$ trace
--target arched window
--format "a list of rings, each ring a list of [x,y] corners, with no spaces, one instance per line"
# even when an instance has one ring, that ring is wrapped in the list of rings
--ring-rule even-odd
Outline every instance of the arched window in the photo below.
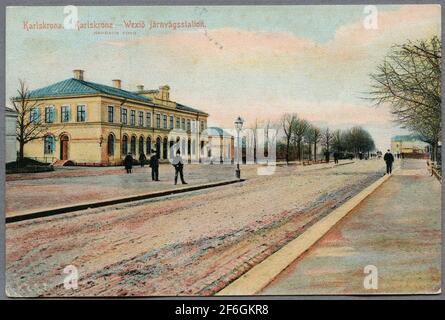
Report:
[[[159,158],[160,158],[161,146],[161,139],[159,136],[156,140],[156,153],[158,157]]]
[[[168,151],[168,140],[166,136],[163,141],[163,159],[167,159]]]
[[[136,153],[136,138],[137,137],[133,136],[131,138],[130,146],[130,150],[133,155],[137,154]]]
[[[122,154],[125,155],[128,153],[128,136],[126,135],[125,134],[122,138]]]
[[[113,156],[114,155],[114,151],[115,139],[113,134],[111,132],[108,136],[107,145],[108,154],[109,156]]]
[[[144,152],[144,140],[143,136],[140,136],[139,141],[139,154],[143,154]]]
[[[146,153],[147,155],[151,154],[151,148],[152,150],[151,143],[151,137],[147,137],[146,144]]]
[[[55,140],[54,136],[50,135],[46,135],[44,139],[44,154],[53,154],[55,150]]]

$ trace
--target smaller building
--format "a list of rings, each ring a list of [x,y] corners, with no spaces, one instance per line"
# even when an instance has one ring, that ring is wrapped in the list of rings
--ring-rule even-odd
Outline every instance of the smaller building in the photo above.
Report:
[[[16,136],[17,116],[17,112],[11,108],[5,107],[5,139],[6,137],[5,144],[5,163],[16,161],[17,157],[17,143]]]
[[[428,144],[420,140],[420,138],[416,135],[396,135],[391,140],[391,152],[396,155],[402,155],[410,157],[411,156],[421,156],[427,153],[428,149]]]
[[[214,164],[223,163],[232,163],[234,159],[234,137],[228,132],[218,127],[208,127],[202,134],[207,136],[207,153],[205,156],[207,161]]]

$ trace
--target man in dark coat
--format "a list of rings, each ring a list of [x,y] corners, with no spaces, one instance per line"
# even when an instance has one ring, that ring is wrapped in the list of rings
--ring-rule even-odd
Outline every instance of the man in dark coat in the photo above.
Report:
[[[184,179],[183,175],[183,171],[184,163],[179,150],[176,152],[176,156],[173,159],[172,163],[175,169],[175,181],[174,179],[175,185],[177,184],[178,174],[179,174],[182,184],[187,184]]]
[[[338,161],[339,155],[337,151],[336,150],[333,154],[334,159],[334,163],[337,164],[338,164]]]
[[[145,154],[142,152],[141,153],[139,157],[139,161],[142,168],[143,168],[145,164],[146,158]]]
[[[394,161],[394,157],[390,151],[389,149],[388,149],[384,156],[384,160],[386,164],[386,172],[387,174],[391,174],[392,172],[392,165]]]
[[[125,167],[127,174],[128,174],[132,172],[133,158],[131,154],[132,153],[128,153],[125,157],[123,163]]]
[[[158,155],[155,150],[152,150],[152,154],[150,158],[150,161],[149,166],[150,166],[152,170],[151,175],[152,173],[152,180],[155,181],[159,181],[159,160]]]

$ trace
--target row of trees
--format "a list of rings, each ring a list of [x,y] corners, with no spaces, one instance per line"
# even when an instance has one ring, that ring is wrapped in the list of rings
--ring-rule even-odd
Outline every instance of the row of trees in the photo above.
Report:
[[[441,40],[436,36],[429,39],[406,43],[401,45],[394,45],[384,60],[378,67],[376,72],[371,74],[372,86],[369,97],[378,105],[389,105],[396,122],[405,128],[419,135],[423,140],[431,145],[433,161],[437,159],[439,142],[441,137]]]
[[[277,142],[277,155],[284,155],[286,162],[293,160],[301,161],[307,159],[316,161],[319,154],[326,154],[329,160],[329,154],[333,152],[342,153],[347,152],[356,155],[360,153],[369,153],[375,149],[375,144],[370,134],[366,130],[359,126],[354,127],[346,130],[338,130],[332,131],[327,127],[321,128],[300,117],[295,113],[285,113],[280,120],[279,128],[282,132],[283,139]]]

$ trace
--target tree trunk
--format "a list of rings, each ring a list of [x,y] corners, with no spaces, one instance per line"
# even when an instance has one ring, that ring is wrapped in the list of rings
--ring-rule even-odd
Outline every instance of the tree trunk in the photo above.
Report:
[[[316,159],[317,155],[317,144],[315,141],[314,146],[314,160],[316,163],[317,157]]]
[[[19,141],[19,161],[22,162],[24,158],[24,145],[23,141]]]
[[[289,156],[290,142],[290,138],[287,138],[286,147],[286,163],[288,166],[289,162]]]

